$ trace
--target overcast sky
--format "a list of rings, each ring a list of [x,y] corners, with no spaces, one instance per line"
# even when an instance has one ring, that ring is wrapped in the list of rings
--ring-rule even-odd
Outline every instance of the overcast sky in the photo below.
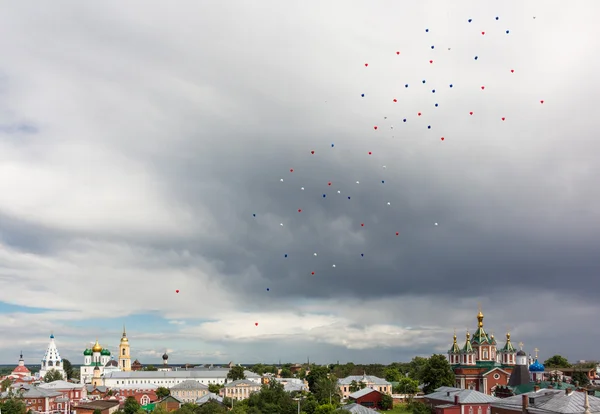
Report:
[[[0,16],[0,303],[0,363],[16,363],[21,348],[29,364],[40,362],[53,330],[61,355],[82,364],[82,351],[94,340],[114,351],[126,323],[134,359],[155,364],[166,349],[172,363],[269,362],[328,362],[387,363],[448,350],[455,327],[462,345],[466,330],[474,331],[479,302],[486,317],[485,324],[503,346],[506,331],[529,352],[538,347],[543,360],[557,352],[571,359],[599,359],[600,215],[598,116],[600,31],[598,2],[519,1],[489,2],[297,0],[223,1],[55,1],[49,2],[3,1]]]

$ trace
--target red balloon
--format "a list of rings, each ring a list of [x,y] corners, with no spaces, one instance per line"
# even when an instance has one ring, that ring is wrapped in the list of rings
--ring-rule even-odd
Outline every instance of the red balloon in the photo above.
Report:
[[[367,153],[370,155],[372,155],[372,152],[370,151]]]
[[[395,53],[398,55],[401,53],[398,51]]]
[[[376,126],[374,126],[374,129],[377,130],[379,128]]]
[[[421,116],[421,113],[419,111],[418,116]]]
[[[368,63],[365,63],[365,67],[368,67]]]
[[[258,322],[257,323],[256,321],[255,326],[258,326]]]
[[[429,63],[432,64],[433,62],[433,60],[430,60]]]
[[[541,100],[540,103],[543,104],[544,102],[544,100]]]
[[[331,186],[333,184],[330,182],[328,182],[328,185]]]
[[[481,32],[483,36],[484,34],[485,36],[485,32]]]
[[[313,271],[312,270],[311,275],[314,275],[316,273]]]
[[[364,227],[364,223],[361,223],[361,227]]]
[[[481,89],[484,90],[485,88],[485,86],[481,86]]]
[[[298,212],[301,213],[303,211],[300,209],[298,209]]]
[[[399,234],[399,232],[396,232],[396,236],[400,235]]]
[[[515,70],[511,69],[511,73],[514,73],[514,71]]]
[[[295,170],[291,169],[290,168],[290,172],[293,172]]]
[[[473,112],[471,110],[470,115],[473,115]]]
[[[444,141],[444,137],[441,137],[441,140]]]
[[[397,98],[396,100],[394,97],[393,102],[397,102]]]
[[[311,154],[314,154],[314,150],[311,150]]]
[[[501,118],[503,122],[505,119],[505,117],[504,117]]]
[[[176,290],[176,293],[179,293],[179,290]]]

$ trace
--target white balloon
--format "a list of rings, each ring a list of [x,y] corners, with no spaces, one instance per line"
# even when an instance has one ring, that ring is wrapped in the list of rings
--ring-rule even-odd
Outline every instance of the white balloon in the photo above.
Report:
[[[304,190],[304,187],[301,187],[301,190]]]
[[[339,190],[336,192],[339,194],[342,192]]]
[[[388,168],[384,165],[383,164],[383,169],[384,169]]]
[[[334,268],[337,266],[334,264],[331,266]]]
[[[391,205],[391,203],[389,202],[387,202],[387,205]]]
[[[283,226],[283,223],[280,223],[280,226]]]
[[[359,181],[356,181],[356,184],[359,184]]]
[[[438,226],[438,223],[435,223],[435,226]]]
[[[285,180],[281,179],[279,180],[282,182]]]
[[[315,251],[314,256],[317,256],[317,253]]]

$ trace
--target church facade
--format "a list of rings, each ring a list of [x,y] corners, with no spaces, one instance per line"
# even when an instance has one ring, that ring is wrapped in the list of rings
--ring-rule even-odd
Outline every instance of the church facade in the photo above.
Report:
[[[37,375],[37,378],[43,378],[49,371],[54,370],[58,371],[64,378],[66,378],[66,374],[63,367],[63,362],[55,342],[55,338],[52,332],[50,336],[50,341],[45,354],[41,362],[41,368]]]
[[[94,378],[98,378],[112,372],[127,371],[131,371],[130,349],[129,342],[124,327],[119,346],[118,363],[114,359],[109,350],[101,346],[97,340],[91,348],[85,349],[83,353],[84,359],[84,363],[80,368],[80,380],[82,384],[94,384]]]
[[[495,338],[485,331],[483,322],[484,316],[480,309],[477,316],[478,328],[472,336],[467,330],[465,344],[460,348],[455,333],[453,344],[448,353],[448,358],[455,376],[457,388],[472,389],[490,395],[494,395],[495,389],[499,386],[506,386],[516,363],[516,351],[511,342],[510,332],[506,334],[506,341],[503,347],[499,348]]]

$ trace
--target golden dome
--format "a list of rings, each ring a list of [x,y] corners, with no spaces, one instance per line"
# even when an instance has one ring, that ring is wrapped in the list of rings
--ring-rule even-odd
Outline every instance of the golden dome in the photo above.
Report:
[[[128,342],[128,339],[126,335],[125,326],[123,326],[123,332],[121,340],[122,344],[124,342]]]
[[[103,348],[101,346],[98,341],[97,339],[96,342],[94,346],[93,345],[92,350],[95,354],[97,352],[101,352]]]

